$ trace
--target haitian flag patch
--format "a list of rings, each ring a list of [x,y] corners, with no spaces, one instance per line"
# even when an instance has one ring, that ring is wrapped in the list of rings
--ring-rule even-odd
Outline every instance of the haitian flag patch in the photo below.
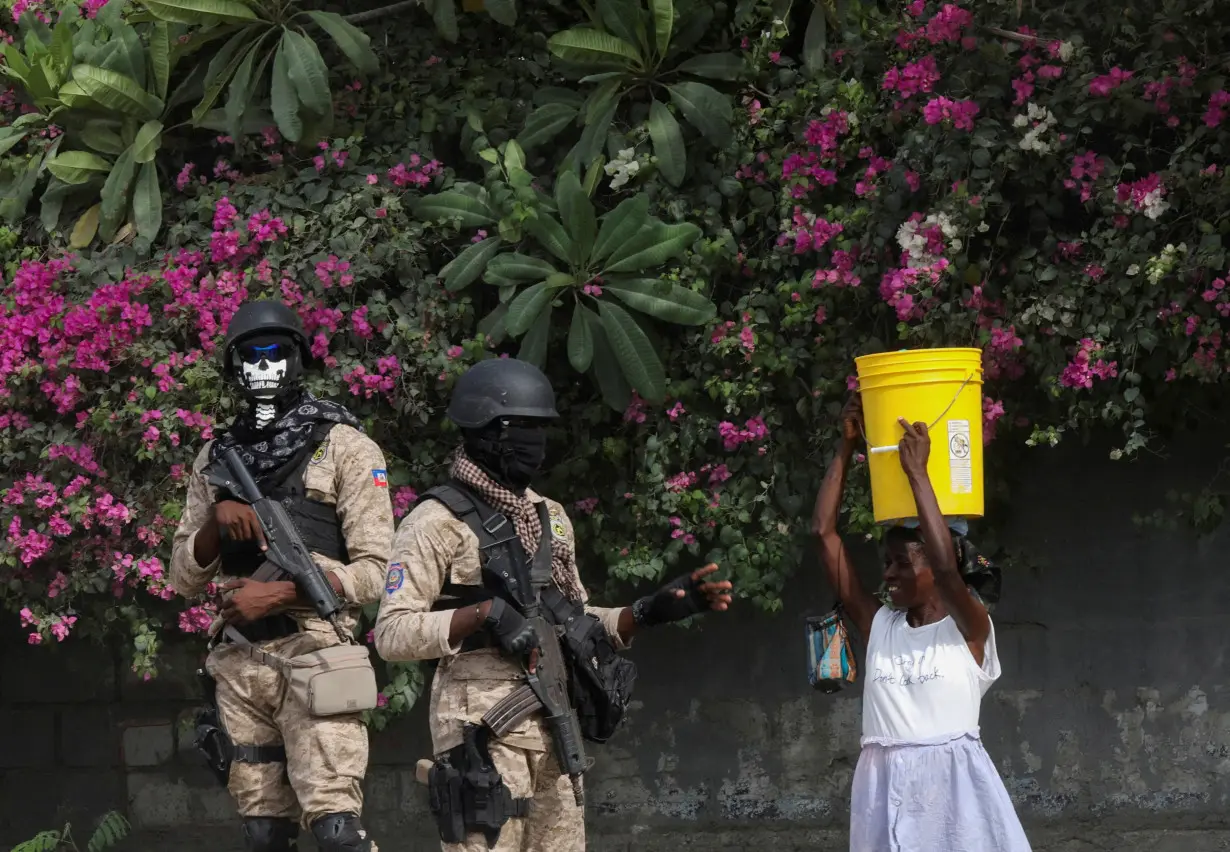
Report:
[[[388,480],[387,471],[383,469],[372,469],[372,475],[375,487],[388,488]]]

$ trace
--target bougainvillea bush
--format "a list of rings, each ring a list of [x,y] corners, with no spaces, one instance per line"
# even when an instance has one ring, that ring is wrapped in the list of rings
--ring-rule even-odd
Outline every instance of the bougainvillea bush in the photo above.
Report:
[[[984,350],[988,488],[1000,495],[1014,459],[1099,430],[1116,437],[1113,456],[1126,461],[1217,402],[1227,361],[1222,329],[1230,310],[1226,162],[1230,133],[1225,27],[1209,4],[1141,4],[1106,12],[1094,3],[1019,12],[1015,3],[842,5],[843,18],[826,5],[670,4],[608,0],[589,17],[527,3],[515,29],[495,29],[486,17],[463,18],[457,45],[372,36],[388,72],[363,85],[341,79],[336,133],[309,157],[266,135],[243,153],[212,137],[158,161],[170,187],[163,235],[147,254],[124,242],[72,255],[34,220],[0,238],[6,268],[0,320],[0,429],[3,601],[35,645],[112,632],[130,642],[135,669],[151,675],[166,636],[202,631],[212,614],[209,601],[181,602],[165,584],[168,540],[183,502],[182,475],[201,441],[235,412],[219,378],[215,350],[230,313],[245,296],[279,296],[300,311],[326,368],[311,389],[349,402],[387,453],[398,516],[441,475],[456,436],[442,421],[453,378],[478,358],[531,353],[557,382],[562,412],[545,490],[572,506],[588,585],[615,602],[703,558],[719,561],[746,603],[774,612],[806,542],[806,519],[859,354],[903,347],[974,346]],[[583,192],[598,221],[635,198],[658,228],[698,236],[643,265],[633,301],[622,300],[543,228],[576,227]],[[663,367],[651,401],[637,393],[633,361],[606,352],[622,369],[599,371],[571,322],[498,322],[530,281],[558,307],[620,301]],[[593,66],[607,63],[627,88],[634,56],[657,55],[647,45],[619,45],[638,13],[658,45],[686,44],[690,72],[735,109],[727,133],[684,103],[699,83],[645,98],[632,85],[616,110],[594,94]],[[390,674],[389,712],[412,703],[422,680],[412,668]],[[875,534],[861,467],[848,504],[852,529]],[[689,324],[675,325],[658,294],[697,305]],[[484,199],[480,220],[466,214],[457,194]],[[19,91],[2,102],[20,111]]]

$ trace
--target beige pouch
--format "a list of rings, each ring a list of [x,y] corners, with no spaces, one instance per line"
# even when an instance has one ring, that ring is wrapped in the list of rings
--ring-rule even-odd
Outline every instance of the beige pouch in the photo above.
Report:
[[[227,627],[231,639],[244,646],[252,658],[279,671],[287,680],[291,697],[302,705],[314,716],[324,717],[359,712],[377,707],[378,688],[369,649],[359,644],[336,645],[290,658],[263,651],[251,644],[232,628]]]

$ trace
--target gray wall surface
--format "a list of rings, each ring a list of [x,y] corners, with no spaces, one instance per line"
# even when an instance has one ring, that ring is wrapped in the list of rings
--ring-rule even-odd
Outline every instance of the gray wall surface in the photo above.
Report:
[[[1038,450],[1015,493],[1005,543],[1032,561],[1006,574],[1004,600],[994,615],[1003,674],[983,702],[983,736],[1038,851],[1195,852],[1230,848],[1230,678],[1226,670],[1230,577],[1224,529],[1208,537],[1136,529],[1130,514],[1163,506],[1166,488],[1207,481],[1220,446],[1214,441],[1181,457],[1130,464],[1110,462],[1103,449]],[[790,586],[786,613],[768,618],[744,606],[693,631],[665,630],[639,637],[631,654],[639,666],[637,701],[627,727],[607,746],[590,748],[598,763],[588,777],[589,848],[599,852],[744,850],[773,845],[774,851],[844,850],[851,775],[858,755],[860,691],[825,697],[806,687],[802,618],[825,610],[832,597],[814,564],[807,564]],[[27,647],[11,632],[0,645],[0,849],[71,818],[79,833],[106,808],[123,809],[138,829],[127,850],[241,850],[238,823],[227,795],[204,770],[176,725],[194,703],[193,648],[174,650],[181,664],[155,681],[143,683],[101,651],[73,643],[53,650]],[[424,700],[407,719],[373,738],[365,820],[384,852],[439,849],[412,768],[428,751]],[[878,569],[874,552],[857,552],[869,577]]]

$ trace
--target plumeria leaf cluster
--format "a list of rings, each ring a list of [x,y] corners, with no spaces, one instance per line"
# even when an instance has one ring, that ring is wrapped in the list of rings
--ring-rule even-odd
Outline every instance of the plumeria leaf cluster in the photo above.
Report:
[[[499,225],[499,235],[478,238],[439,271],[447,289],[456,293],[479,279],[500,289],[500,303],[483,321],[495,343],[507,337],[520,340],[518,358],[545,367],[555,308],[568,309],[566,350],[569,364],[578,372],[590,374],[608,403],[617,411],[624,411],[634,391],[654,403],[664,399],[666,379],[661,356],[641,325],[651,319],[678,325],[700,325],[712,319],[717,307],[702,294],[651,274],[687,249],[701,236],[700,227],[690,223],[667,224],[649,215],[649,199],[644,193],[629,197],[600,217],[575,172],[565,170],[556,184],[554,198],[537,205],[538,192],[524,192],[533,182],[516,141],[508,142],[491,190],[462,183],[444,192],[422,198],[415,211],[420,215],[471,227]],[[515,203],[517,186],[529,204],[527,216],[515,226],[496,216]],[[533,243],[523,253],[519,244],[526,238]]]

